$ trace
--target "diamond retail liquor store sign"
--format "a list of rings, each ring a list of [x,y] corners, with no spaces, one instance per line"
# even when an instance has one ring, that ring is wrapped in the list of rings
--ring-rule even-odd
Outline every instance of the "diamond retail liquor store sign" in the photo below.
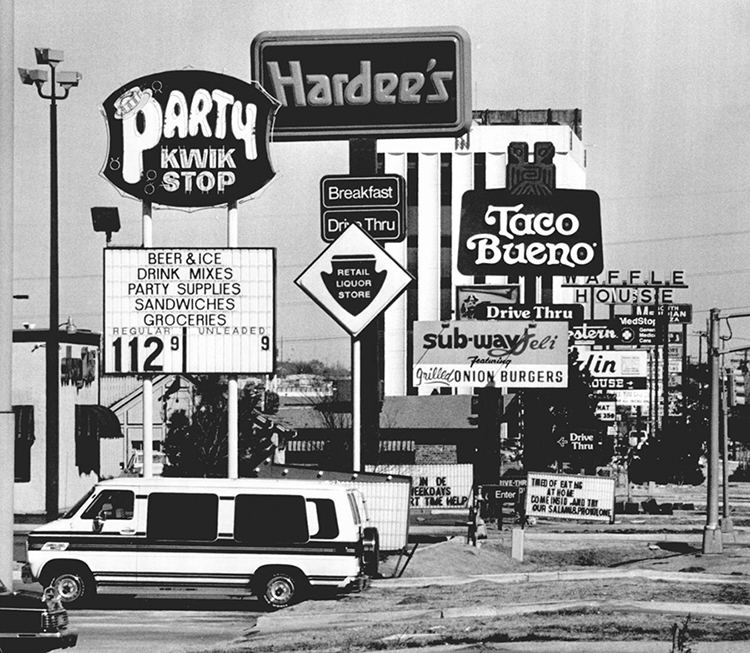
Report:
[[[355,337],[397,298],[414,278],[355,223],[354,223],[333,243],[296,279],[295,283],[335,319],[345,329]]]
[[[209,71],[191,70],[175,70],[144,76],[121,86],[104,101],[103,108],[109,133],[108,154],[102,173],[119,190],[137,199],[171,207],[211,207],[241,200],[261,190],[274,176],[268,148],[274,114],[279,104],[258,85]]]

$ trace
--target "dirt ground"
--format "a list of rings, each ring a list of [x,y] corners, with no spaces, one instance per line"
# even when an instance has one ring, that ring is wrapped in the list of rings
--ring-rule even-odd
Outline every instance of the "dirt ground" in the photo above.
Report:
[[[743,485],[732,509],[734,531],[723,535],[723,553],[710,555],[701,553],[705,522],[705,488],[648,488],[648,497],[664,503],[676,495],[697,503],[694,509],[665,514],[618,515],[614,524],[541,521],[524,529],[523,560],[512,558],[512,525],[487,524],[487,537],[476,546],[467,543],[466,530],[460,519],[441,528],[451,536],[445,541],[418,544],[407,564],[407,555],[390,555],[381,565],[382,580],[376,580],[368,590],[339,597],[318,597],[259,619],[256,631],[219,649],[239,653],[363,651],[474,643],[485,647],[499,642],[554,641],[651,641],[668,651],[675,628],[687,629],[696,652],[700,642],[750,642],[750,530],[750,488]]]

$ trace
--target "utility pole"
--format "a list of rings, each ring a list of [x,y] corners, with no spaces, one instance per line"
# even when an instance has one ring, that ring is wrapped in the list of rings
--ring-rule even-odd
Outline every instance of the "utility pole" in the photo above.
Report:
[[[0,166],[0,256],[0,362],[2,373],[0,377],[0,578],[12,590],[14,523],[14,457],[15,448],[14,415],[12,407],[12,362],[13,237],[14,197],[13,193],[14,129],[14,78],[8,63],[14,59],[14,0],[0,0],[3,19],[0,23],[0,60],[6,63],[0,68],[0,118],[3,128],[0,132],[0,156],[6,165]]]
[[[720,356],[739,351],[746,351],[748,346],[719,350],[720,337],[719,320],[723,317],[730,318],[750,317],[750,312],[734,313],[722,315],[719,309],[710,309],[708,329],[708,343],[707,348],[710,376],[710,420],[708,473],[707,518],[703,539],[703,554],[722,553],[722,530],[719,524],[718,493],[718,473],[720,449],[720,416],[721,406],[720,402],[721,370]],[[725,528],[731,527],[731,520],[726,520]],[[725,468],[727,464],[726,458],[724,462]]]
[[[720,371],[719,356],[719,309],[711,309],[709,317],[709,328],[708,355],[710,375],[710,393],[709,446],[707,490],[707,520],[704,528],[702,552],[706,554],[718,554],[723,552],[721,528],[719,528],[718,505],[718,467],[719,445]]]

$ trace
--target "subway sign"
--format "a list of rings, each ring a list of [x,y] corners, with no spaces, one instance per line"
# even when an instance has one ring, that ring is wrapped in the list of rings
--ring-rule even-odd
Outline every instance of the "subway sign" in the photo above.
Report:
[[[108,128],[108,152],[102,175],[121,191],[137,199],[171,207],[211,207],[238,201],[260,191],[274,176],[268,149],[273,116],[279,105],[258,84],[207,71],[193,70],[174,70],[148,75],[126,83],[111,94],[102,104]]]
[[[254,79],[281,103],[274,127],[274,138],[278,140],[310,140],[460,135],[468,130],[471,120],[470,44],[468,35],[459,27],[434,29],[425,28],[403,29],[266,32],[257,35],[251,45],[251,65]]]

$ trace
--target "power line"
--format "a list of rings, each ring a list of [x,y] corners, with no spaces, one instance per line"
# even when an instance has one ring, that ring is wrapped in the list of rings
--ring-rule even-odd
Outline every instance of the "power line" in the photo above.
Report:
[[[655,243],[660,242],[672,242],[680,240],[687,240],[704,239],[714,237],[725,237],[750,234],[750,230],[736,230],[738,231],[703,234],[699,234],[667,237],[638,239],[632,240],[611,242],[607,242],[606,246],[626,245],[635,244]]]

